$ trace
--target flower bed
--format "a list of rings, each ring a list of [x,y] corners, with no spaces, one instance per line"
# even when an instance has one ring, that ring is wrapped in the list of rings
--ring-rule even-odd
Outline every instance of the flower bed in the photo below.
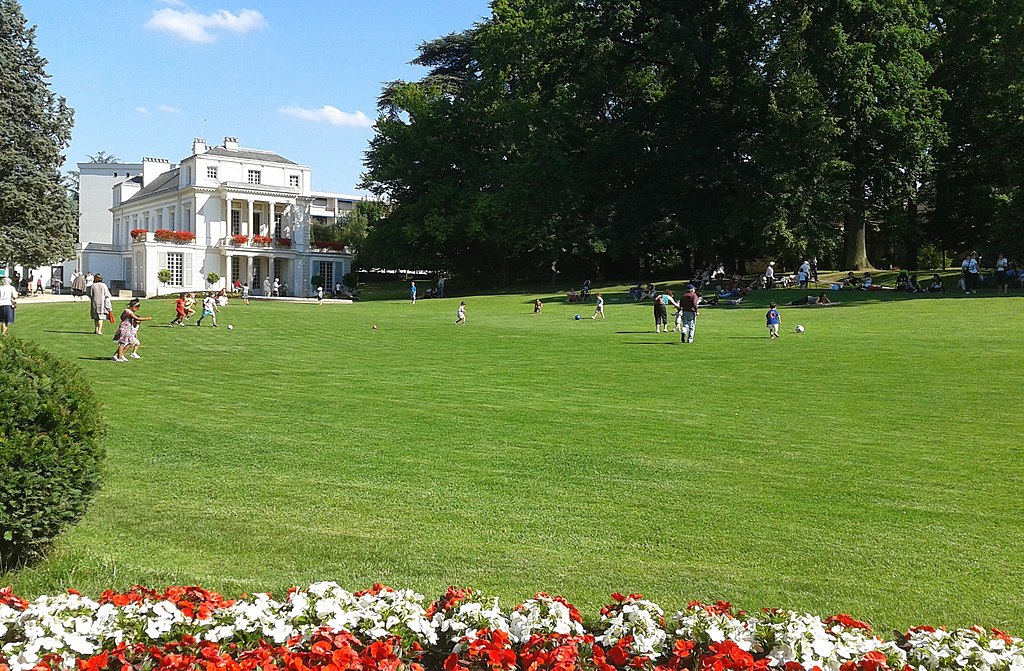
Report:
[[[577,610],[563,598],[540,593],[509,611],[476,590],[451,588],[427,607],[418,593],[381,586],[351,594],[333,582],[292,589],[282,601],[263,593],[235,601],[199,587],[169,587],[163,593],[137,586],[125,593],[106,592],[96,601],[72,591],[62,596],[42,596],[30,603],[0,589],[0,671],[76,670],[81,671],[312,671],[513,671],[770,671],[943,671],[947,670],[1018,671],[1024,668],[1024,642],[998,630],[916,627],[887,639],[872,633],[868,625],[843,614],[825,618],[778,609],[752,614],[734,611],[730,603],[694,603],[667,618],[659,606],[637,595],[612,594],[615,602],[603,608],[599,619],[588,632]]]

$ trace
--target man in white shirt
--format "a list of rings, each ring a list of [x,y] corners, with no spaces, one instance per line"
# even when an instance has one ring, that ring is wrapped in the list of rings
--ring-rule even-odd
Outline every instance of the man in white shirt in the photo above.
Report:
[[[774,268],[775,262],[771,261],[768,265],[764,274],[766,287],[768,289],[774,288]]]
[[[9,325],[14,323],[15,318],[16,296],[16,292],[9,278],[3,277],[0,281],[0,338],[7,335]]]

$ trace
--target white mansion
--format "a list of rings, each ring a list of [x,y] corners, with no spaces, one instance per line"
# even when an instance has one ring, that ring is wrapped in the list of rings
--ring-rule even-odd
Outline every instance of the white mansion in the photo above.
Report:
[[[311,222],[334,223],[363,197],[310,191],[311,170],[272,152],[238,147],[237,139],[228,137],[222,146],[208,147],[204,140],[194,140],[191,154],[176,166],[163,159],[144,158],[141,164],[107,163],[78,163],[80,174],[80,243],[77,260],[65,263],[65,278],[75,266],[85,272],[102,273],[110,287],[144,295],[192,290],[199,291],[233,286],[235,280],[249,284],[254,295],[264,294],[265,280],[278,279],[291,296],[312,296],[311,278],[319,274],[328,288],[350,271],[352,258],[347,250],[319,247],[310,241]],[[170,280],[165,284],[157,279],[161,270],[169,270]],[[211,271],[221,278],[212,284],[207,279]]]

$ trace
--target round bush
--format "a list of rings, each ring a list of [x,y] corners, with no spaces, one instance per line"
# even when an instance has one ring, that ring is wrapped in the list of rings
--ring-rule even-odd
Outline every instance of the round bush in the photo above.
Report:
[[[78,368],[33,343],[9,337],[0,341],[0,568],[8,569],[41,557],[56,536],[83,516],[92,497],[100,485],[104,427],[97,399]]]

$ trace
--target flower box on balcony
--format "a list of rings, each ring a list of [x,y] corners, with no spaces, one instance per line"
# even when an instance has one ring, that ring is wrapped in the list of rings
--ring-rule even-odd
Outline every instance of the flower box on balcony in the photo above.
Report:
[[[289,238],[278,237],[275,241],[276,246],[284,248],[291,248],[292,244],[292,240]]]
[[[169,242],[174,241],[175,235],[175,231],[167,229],[159,229],[154,232],[154,240],[164,242]]]
[[[173,241],[178,244],[190,244],[195,241],[196,237],[195,234],[189,231],[176,231],[174,234]]]
[[[231,236],[232,244],[237,245],[244,245],[248,243],[248,236],[239,234],[235,234]]]
[[[266,246],[270,245],[272,239],[269,236],[255,235],[252,238],[252,244],[256,246]]]
[[[145,241],[147,236],[147,229],[133,229],[129,232],[134,241]]]

